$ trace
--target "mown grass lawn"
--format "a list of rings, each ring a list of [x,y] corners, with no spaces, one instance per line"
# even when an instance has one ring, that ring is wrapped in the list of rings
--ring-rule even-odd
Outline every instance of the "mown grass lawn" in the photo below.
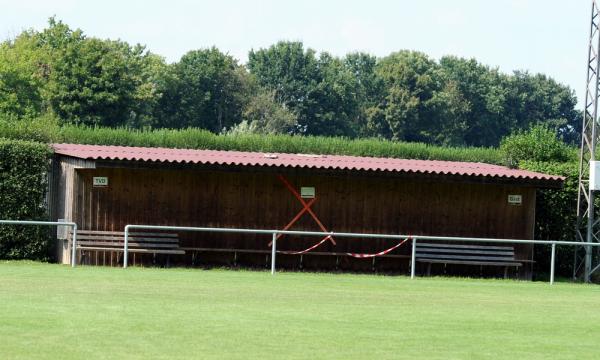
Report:
[[[189,358],[265,359],[360,358],[392,359],[405,358],[449,359],[453,358],[558,359],[600,358],[600,285],[555,284],[492,280],[433,278],[410,279],[405,277],[345,274],[278,273],[274,278],[267,272],[219,270],[85,267],[71,268],[67,266],[26,262],[0,262],[0,359]]]

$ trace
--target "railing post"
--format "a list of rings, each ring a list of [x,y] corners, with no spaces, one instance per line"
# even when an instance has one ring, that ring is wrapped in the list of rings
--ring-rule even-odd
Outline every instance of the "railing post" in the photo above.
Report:
[[[551,286],[554,282],[555,266],[555,262],[556,244],[554,243],[552,243],[551,248],[551,258],[550,277],[550,282]]]
[[[72,268],[76,266],[77,261],[76,257],[77,253],[76,246],[77,248],[77,225],[78,224],[74,223],[71,225],[73,229],[72,236],[72,252],[71,256],[72,256],[71,262]]]
[[[273,233],[272,236],[272,245],[271,270],[271,274],[274,275],[275,274],[276,258],[276,247],[277,233]]]
[[[417,239],[413,237],[412,245],[411,260],[411,279],[414,279],[415,275],[415,268],[416,250],[416,243]]]
[[[126,225],[124,231],[124,253],[123,264],[123,268],[127,268],[128,264],[128,235],[129,225]]]

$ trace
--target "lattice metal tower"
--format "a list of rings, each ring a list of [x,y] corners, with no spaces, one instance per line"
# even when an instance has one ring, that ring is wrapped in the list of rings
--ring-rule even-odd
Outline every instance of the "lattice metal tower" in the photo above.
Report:
[[[600,242],[600,216],[598,216],[598,208],[595,204],[594,199],[595,192],[590,189],[590,161],[596,161],[596,146],[598,139],[598,119],[599,81],[600,59],[599,55],[600,47],[600,10],[596,0],[592,0],[592,8],[589,40],[585,100],[585,108],[583,120],[581,149],[580,156],[576,234],[577,240],[585,243]],[[593,250],[591,246],[583,246],[575,248],[575,254],[573,274],[574,279],[583,277],[584,281],[589,282],[591,274],[600,269],[598,247]]]

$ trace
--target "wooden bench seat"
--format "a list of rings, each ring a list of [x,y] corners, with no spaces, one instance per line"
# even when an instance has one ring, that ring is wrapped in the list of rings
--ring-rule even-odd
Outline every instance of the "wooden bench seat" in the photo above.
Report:
[[[180,248],[178,234],[174,233],[148,232],[130,232],[128,239],[128,253],[137,254],[153,254],[178,255],[185,254],[185,250]],[[77,230],[77,249],[80,253],[82,257],[86,257],[86,252],[109,252],[124,253],[124,232],[112,231]]]
[[[508,274],[508,268],[513,267],[517,268],[522,266],[523,261],[515,259],[514,246],[508,246],[467,245],[459,244],[453,244],[431,243],[417,242],[416,246],[415,261],[429,264],[426,271],[429,276],[431,272],[431,264],[437,263],[444,264],[472,265],[489,266],[500,266],[504,267],[504,277],[506,278]]]

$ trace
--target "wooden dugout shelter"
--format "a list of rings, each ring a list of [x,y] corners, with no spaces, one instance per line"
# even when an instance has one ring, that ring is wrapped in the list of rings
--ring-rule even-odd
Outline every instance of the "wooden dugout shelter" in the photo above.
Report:
[[[122,232],[126,224],[164,225],[294,230],[500,238],[533,239],[534,233],[536,188],[561,188],[564,178],[480,163],[321,155],[288,154],[64,144],[56,144],[49,184],[50,213],[53,220],[63,219],[76,222],[81,230]],[[278,255],[279,267],[327,269],[407,271],[410,246],[399,247],[387,256],[366,260],[343,256],[345,252],[374,254],[395,244],[389,240],[336,238],[325,242],[313,251],[304,255]],[[244,234],[178,233],[179,245],[186,253],[170,256],[171,263],[186,265],[235,263],[264,266],[269,252],[269,237]],[[524,264],[518,270],[519,277],[530,278],[534,261],[532,245],[515,245],[514,257]],[[314,237],[283,236],[278,242],[278,250],[304,250],[320,240]],[[495,273],[495,268],[437,264],[432,271],[460,274]],[[69,243],[65,234],[59,234],[62,243],[57,252],[58,262],[70,262]],[[106,251],[97,251],[88,255],[88,263],[107,263]],[[110,264],[119,259],[118,254],[111,254]],[[142,264],[149,261],[141,253],[138,260]]]

